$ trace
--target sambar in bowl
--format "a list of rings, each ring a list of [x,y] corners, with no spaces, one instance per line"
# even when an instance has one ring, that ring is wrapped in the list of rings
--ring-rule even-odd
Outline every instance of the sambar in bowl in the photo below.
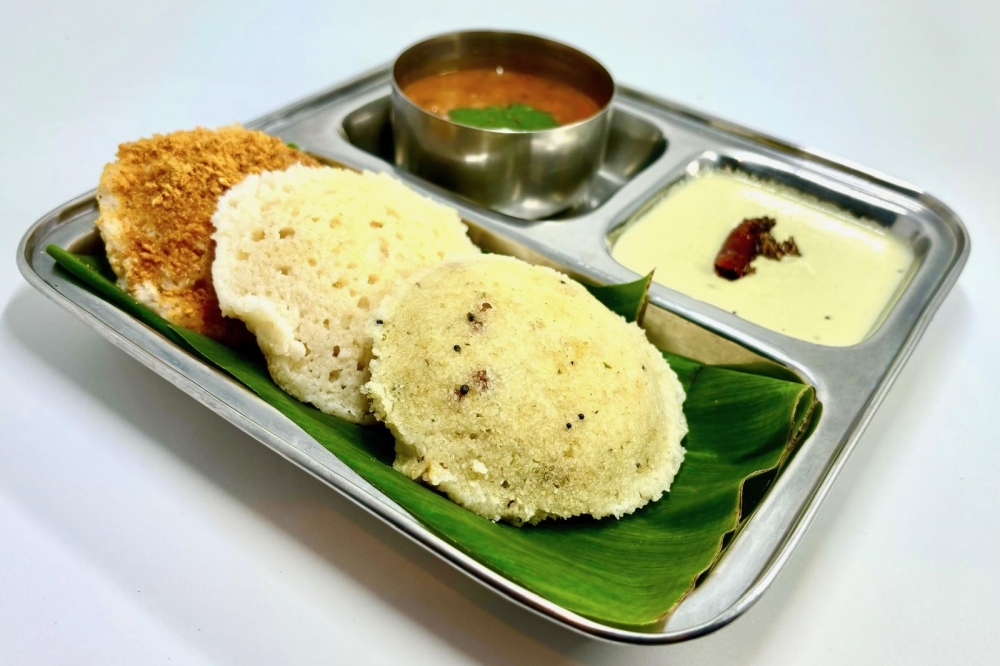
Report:
[[[569,46],[537,36],[511,32],[475,31],[444,34],[409,47],[397,59],[392,70],[392,97],[395,162],[400,167],[490,209],[523,219],[543,219],[571,207],[582,197],[603,159],[616,85],[608,71],[593,58]]]

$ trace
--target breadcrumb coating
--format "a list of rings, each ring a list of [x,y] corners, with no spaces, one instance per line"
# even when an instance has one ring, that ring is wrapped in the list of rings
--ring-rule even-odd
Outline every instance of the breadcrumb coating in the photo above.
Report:
[[[284,144],[280,139],[235,125],[213,130],[203,128],[160,135],[119,146],[116,161],[105,166],[97,193],[100,210],[97,226],[106,245],[108,259],[122,289],[170,321],[230,344],[241,344],[249,338],[242,323],[222,316],[211,280],[213,253],[211,216],[221,195],[248,175],[286,168],[293,164],[319,165],[313,158]]]

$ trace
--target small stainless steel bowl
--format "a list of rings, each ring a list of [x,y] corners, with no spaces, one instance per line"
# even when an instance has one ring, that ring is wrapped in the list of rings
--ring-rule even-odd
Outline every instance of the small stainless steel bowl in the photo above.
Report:
[[[567,45],[533,35],[492,31],[473,31],[442,34],[409,47],[396,59],[392,71],[392,102],[396,165],[486,207],[523,219],[543,219],[573,206],[582,195],[602,162],[611,118],[611,103],[615,94],[615,83],[606,69],[593,58]],[[458,124],[425,111],[407,98],[402,91],[408,84],[425,77],[459,70],[497,67],[545,77],[567,84],[591,96],[601,109],[596,114],[581,121],[551,129],[532,131],[484,129]]]

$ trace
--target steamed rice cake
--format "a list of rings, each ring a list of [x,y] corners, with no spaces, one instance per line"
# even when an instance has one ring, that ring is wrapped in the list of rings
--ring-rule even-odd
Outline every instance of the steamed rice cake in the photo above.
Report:
[[[441,490],[454,501],[489,519],[535,523],[547,517],[617,516],[630,513],[667,492],[685,454],[681,442],[687,429],[682,407],[685,394],[674,372],[638,326],[609,311],[578,283],[553,270],[493,254],[441,263],[400,284],[383,302],[371,330],[373,341],[370,381],[364,386],[378,418],[386,423],[396,438],[395,469]]]
[[[108,259],[122,289],[170,322],[237,346],[249,340],[248,332],[239,321],[223,318],[211,280],[212,248],[212,218],[219,196],[249,174],[282,169],[294,164],[319,165],[311,156],[285,145],[280,139],[235,125],[213,130],[201,128],[158,135],[119,146],[116,161],[105,166],[96,192],[100,212],[96,225],[105,244]]]
[[[212,220],[215,226],[216,256],[212,273],[223,314],[245,321],[266,358],[272,379],[289,394],[330,414],[358,423],[372,422],[368,399],[359,390],[367,379],[370,343],[366,329],[373,311],[393,284],[444,259],[478,254],[455,210],[422,197],[388,175],[356,172],[338,168],[294,166],[288,169],[249,177],[221,198]]]

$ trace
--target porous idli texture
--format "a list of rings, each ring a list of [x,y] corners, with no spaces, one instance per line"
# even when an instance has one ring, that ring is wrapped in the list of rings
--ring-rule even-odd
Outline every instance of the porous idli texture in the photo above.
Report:
[[[442,263],[399,285],[378,310],[378,322],[372,326],[371,378],[365,387],[376,414],[396,436],[395,469],[439,489],[456,502],[489,519],[532,524],[548,517],[623,516],[667,492],[685,454],[681,442],[688,428],[681,407],[686,396],[674,372],[638,326],[609,311],[580,284],[553,270],[493,254]]]
[[[367,330],[373,312],[393,284],[446,258],[478,255],[456,211],[424,198],[391,177],[328,167],[296,167],[249,177],[222,196],[212,219],[216,246],[212,275],[223,314],[242,320],[256,337],[274,381],[289,394],[329,413],[359,424],[373,421],[368,400],[359,390],[368,378],[370,346]]]

